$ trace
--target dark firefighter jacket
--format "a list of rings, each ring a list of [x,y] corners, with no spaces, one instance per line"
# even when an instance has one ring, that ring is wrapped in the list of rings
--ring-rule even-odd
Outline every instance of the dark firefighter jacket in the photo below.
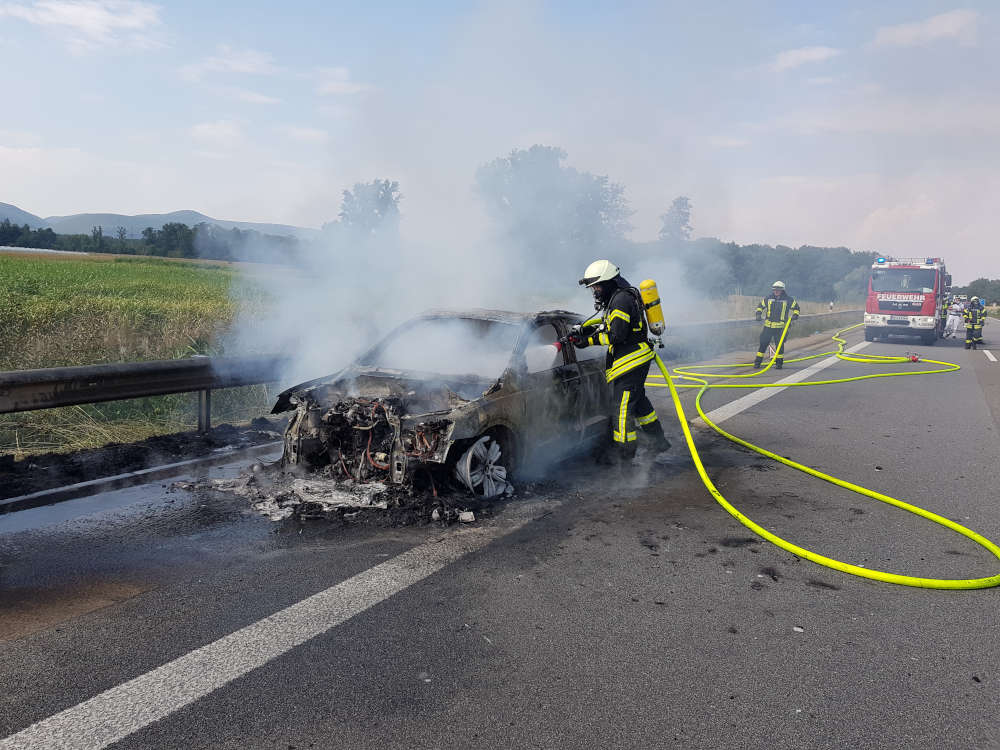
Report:
[[[790,312],[793,320],[797,319],[800,313],[799,304],[785,293],[781,297],[767,296],[762,299],[756,310],[756,315],[764,320],[765,328],[783,328]]]
[[[964,312],[964,319],[966,327],[970,328],[983,327],[986,316],[986,311],[976,304],[971,304]]]
[[[585,345],[602,345],[608,347],[606,362],[606,381],[610,382],[654,358],[654,353],[648,341],[648,331],[639,291],[618,277],[619,288],[614,291],[606,307],[593,317],[582,324]]]

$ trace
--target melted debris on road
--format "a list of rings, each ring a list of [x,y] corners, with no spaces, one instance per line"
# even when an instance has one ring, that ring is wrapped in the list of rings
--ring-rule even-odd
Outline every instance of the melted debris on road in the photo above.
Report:
[[[232,480],[210,480],[202,482],[174,482],[171,487],[194,492],[214,491],[233,494],[248,500],[255,511],[277,522],[290,518],[302,521],[314,520],[372,522],[394,525],[435,522],[448,524],[456,522],[470,523],[490,515],[495,499],[474,496],[439,473],[436,481],[430,474],[426,474],[426,480],[397,485],[378,480],[361,481],[339,478],[336,465],[309,472],[283,470],[279,461],[270,465],[256,464],[246,473]],[[514,496],[512,489],[503,498]]]

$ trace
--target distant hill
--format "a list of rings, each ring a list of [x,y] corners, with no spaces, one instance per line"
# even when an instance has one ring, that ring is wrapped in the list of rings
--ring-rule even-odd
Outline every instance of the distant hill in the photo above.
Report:
[[[20,209],[15,206],[4,203],[0,203],[0,221],[7,219],[12,223],[19,226],[26,224],[33,229],[44,228],[48,226],[47,222],[43,219]]]
[[[306,238],[315,236],[319,230],[279,224],[231,221],[216,219],[190,209],[162,214],[147,214],[130,216],[117,214],[78,214],[66,216],[50,216],[43,220],[58,234],[90,234],[94,226],[101,226],[104,235],[115,236],[118,227],[125,227],[130,238],[138,238],[146,227],[160,229],[165,223],[181,223],[190,227],[203,222],[216,225],[226,229],[255,230],[265,234]]]

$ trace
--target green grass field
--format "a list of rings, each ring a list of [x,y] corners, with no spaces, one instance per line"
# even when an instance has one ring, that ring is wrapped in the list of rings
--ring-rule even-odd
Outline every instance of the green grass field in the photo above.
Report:
[[[232,283],[240,268],[231,265],[181,262],[151,258],[84,256],[50,256],[10,253],[0,255],[0,370],[25,369],[121,361],[166,359],[207,352],[219,333],[231,324],[241,303],[253,308],[266,306],[264,293],[235,301],[229,296]]]
[[[11,253],[0,253],[0,370],[8,370],[175,358],[199,354],[219,354],[218,342],[241,310],[251,315],[266,310],[270,301],[262,289],[243,283],[233,284],[241,275],[240,265],[209,262],[187,262],[153,258],[89,255],[76,256]],[[194,428],[197,420],[194,393],[6,415],[0,415],[0,453],[30,454],[50,450],[73,450]],[[240,421],[259,415],[273,398],[263,385],[217,392],[213,399],[214,421]]]

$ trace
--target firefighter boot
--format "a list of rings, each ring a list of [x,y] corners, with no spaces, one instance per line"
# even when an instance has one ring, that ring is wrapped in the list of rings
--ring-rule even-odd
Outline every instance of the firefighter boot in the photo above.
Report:
[[[671,456],[667,453],[671,447],[671,442],[665,437],[661,423],[657,420],[649,424],[640,426],[643,449],[643,453],[647,456],[652,455],[652,460],[656,463],[664,463],[669,462]]]
[[[754,369],[759,369],[761,366],[762,361],[762,357],[759,356],[755,358],[754,363],[753,365]]]
[[[781,370],[783,367],[783,359],[781,358],[775,358],[775,369]]]

